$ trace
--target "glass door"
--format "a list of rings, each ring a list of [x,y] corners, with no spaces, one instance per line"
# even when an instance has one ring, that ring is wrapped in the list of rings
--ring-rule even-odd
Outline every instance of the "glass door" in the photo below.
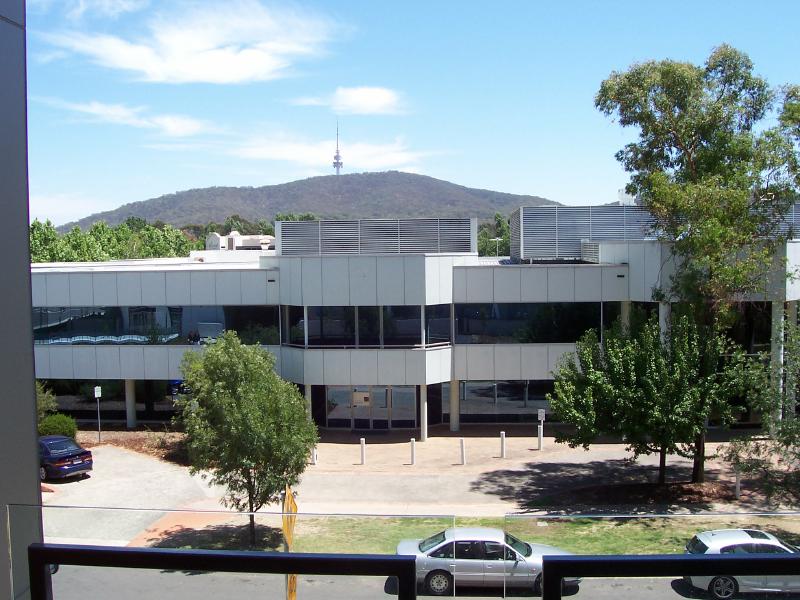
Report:
[[[371,402],[370,389],[367,385],[353,388],[352,400],[353,429],[371,429]]]
[[[389,392],[387,387],[383,386],[373,386],[370,391],[372,427],[374,429],[389,429]]]

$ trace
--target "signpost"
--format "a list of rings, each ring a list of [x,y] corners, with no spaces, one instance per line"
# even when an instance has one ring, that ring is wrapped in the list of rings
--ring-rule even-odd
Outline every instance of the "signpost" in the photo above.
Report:
[[[97,412],[98,439],[98,443],[101,441],[101,429],[100,406],[100,400],[102,391],[100,386],[94,386],[94,396],[96,400]]]
[[[538,450],[541,451],[543,447],[543,427],[545,419],[545,409],[538,409]]]
[[[282,510],[282,524],[286,550],[287,552],[291,551],[291,547],[293,543],[293,534],[296,521],[297,505],[291,488],[287,485],[284,491],[283,505]],[[287,600],[296,600],[297,578],[297,574],[287,574],[286,579],[286,594]]]

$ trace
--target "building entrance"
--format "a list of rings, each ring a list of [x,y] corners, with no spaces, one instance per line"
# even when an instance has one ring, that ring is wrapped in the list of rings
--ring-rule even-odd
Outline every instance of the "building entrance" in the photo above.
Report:
[[[416,386],[326,386],[326,427],[356,430],[410,429],[417,427],[417,393]]]

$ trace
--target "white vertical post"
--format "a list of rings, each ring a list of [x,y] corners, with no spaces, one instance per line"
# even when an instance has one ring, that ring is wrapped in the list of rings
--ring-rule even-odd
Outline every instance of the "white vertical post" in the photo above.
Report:
[[[317,448],[316,446],[312,448],[311,461],[312,465],[316,466],[318,463],[318,457]]]
[[[543,422],[539,420],[538,427],[538,446],[537,448],[540,452],[543,448]]]
[[[460,438],[460,449],[461,465],[466,465],[466,453],[465,442],[464,438]]]
[[[624,330],[630,330],[631,322],[631,309],[632,305],[631,301],[622,301],[620,304],[620,316],[621,324]]]
[[[671,307],[670,303],[666,302],[659,302],[659,327],[662,339],[663,340],[666,336],[668,332],[670,317],[671,319]]]
[[[366,463],[366,442],[364,437],[360,438],[360,443],[361,465],[365,465]]]
[[[126,426],[129,430],[135,428],[137,424],[136,405],[135,380],[130,379],[126,379],[124,387],[125,395],[126,417]]]
[[[415,465],[416,461],[416,442],[415,438],[411,438],[410,441],[411,461],[411,465]]]
[[[97,412],[98,443],[101,441],[101,427],[100,404],[100,400],[102,391],[100,386],[94,386],[94,396],[96,400]]]
[[[784,305],[782,300],[773,300],[771,304],[771,365],[773,384],[774,388],[778,393],[782,398],[783,386],[784,340]],[[778,420],[783,418],[783,407],[776,407]]]
[[[500,434],[501,450],[500,454],[502,459],[506,458],[506,432],[501,430]]]
[[[420,441],[424,442],[427,441],[428,435],[428,420],[427,397],[427,385],[423,384],[419,386],[420,390]]]
[[[460,380],[451,380],[449,389],[450,393],[449,404],[450,431],[457,432],[460,428]]]

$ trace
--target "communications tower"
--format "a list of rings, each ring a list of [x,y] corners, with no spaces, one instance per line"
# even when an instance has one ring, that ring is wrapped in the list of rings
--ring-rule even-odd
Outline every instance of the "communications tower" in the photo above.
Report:
[[[339,149],[339,140],[338,121],[337,119],[336,138],[336,151],[334,157],[333,166],[335,169],[337,177],[338,176],[343,165]]]

